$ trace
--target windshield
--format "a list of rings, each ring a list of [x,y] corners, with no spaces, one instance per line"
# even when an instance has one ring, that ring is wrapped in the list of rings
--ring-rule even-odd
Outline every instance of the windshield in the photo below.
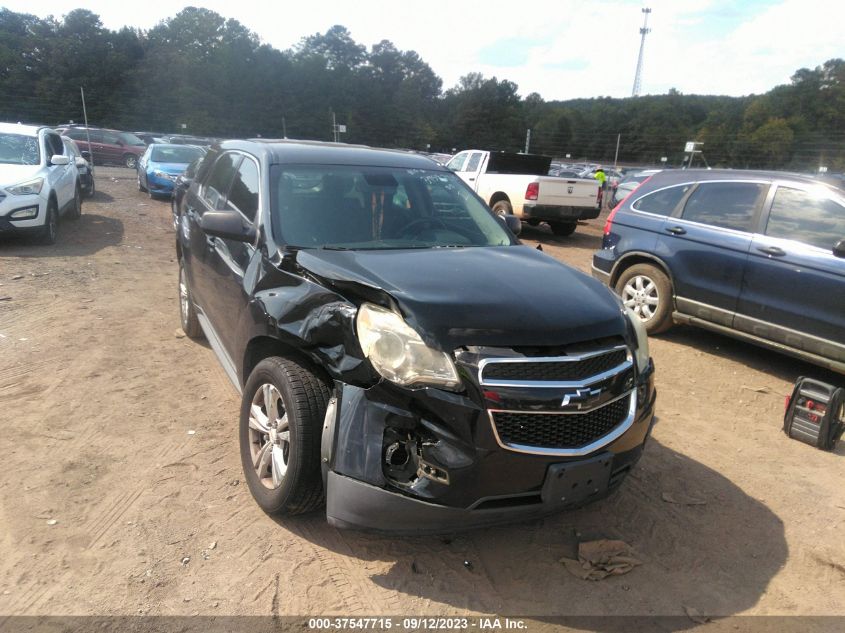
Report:
[[[446,247],[503,246],[512,244],[510,235],[458,177],[451,173],[427,170],[354,166],[274,166],[271,185],[274,232],[288,245],[309,248],[332,248],[362,250]]]
[[[203,155],[204,151],[199,148],[187,146],[163,146],[161,147],[154,147],[151,154],[151,159],[153,162],[166,163],[188,164]]]
[[[12,134],[4,134],[0,133],[0,163],[5,164],[30,165],[36,165],[40,164],[40,151],[37,137],[24,135]]]
[[[119,135],[121,139],[126,145],[137,146],[144,146],[147,144],[141,139],[132,133],[122,132]]]

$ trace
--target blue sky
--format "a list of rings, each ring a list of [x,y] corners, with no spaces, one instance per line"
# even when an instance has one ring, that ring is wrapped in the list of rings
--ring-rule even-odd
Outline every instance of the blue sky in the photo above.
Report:
[[[198,0],[192,3],[175,0],[145,0],[141,4],[106,0],[0,0],[0,5],[16,11],[59,16],[81,6],[97,13],[110,29],[127,25],[146,29],[188,5],[204,6],[241,22],[273,46],[286,50],[305,36],[326,30],[335,23],[347,26],[356,41],[368,47],[386,38],[402,50],[416,50],[444,81],[444,89],[455,85],[460,77],[473,71],[517,83],[521,95],[537,92],[546,100],[603,96],[624,97],[631,94],[640,40],[643,1],[635,0],[520,0],[489,0],[485,3],[430,0],[423,4],[406,0],[323,0],[314,3],[249,0]],[[838,0],[649,0],[651,33],[646,37],[642,93],[663,94],[673,87],[684,93],[740,95],[764,92],[787,81],[798,68],[816,66],[833,57],[845,57],[845,3]]]

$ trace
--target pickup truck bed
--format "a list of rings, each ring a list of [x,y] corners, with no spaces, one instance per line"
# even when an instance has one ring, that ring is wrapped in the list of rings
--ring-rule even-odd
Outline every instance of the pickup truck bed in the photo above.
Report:
[[[546,221],[557,235],[568,235],[574,231],[578,221],[597,218],[601,209],[598,202],[599,183],[591,179],[566,179],[547,175],[551,158],[543,156],[502,152],[496,153],[478,150],[468,150],[457,155],[446,165],[461,177],[495,212],[503,214],[511,213],[533,225]]]

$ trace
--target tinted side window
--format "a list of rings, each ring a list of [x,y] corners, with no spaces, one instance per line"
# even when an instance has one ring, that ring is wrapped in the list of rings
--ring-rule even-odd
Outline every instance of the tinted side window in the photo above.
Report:
[[[458,172],[463,170],[463,166],[465,163],[469,154],[467,153],[460,153],[451,159],[446,165],[448,169]]]
[[[64,134],[74,140],[78,140],[87,141],[87,136],[85,130],[75,129],[70,129]]]
[[[233,181],[228,195],[227,208],[237,210],[250,220],[254,221],[258,210],[259,190],[259,174],[256,165],[252,160],[244,158]]]
[[[482,157],[482,154],[478,152],[471,154],[470,158],[465,167],[463,171],[473,172],[477,170]]]
[[[102,135],[102,142],[106,144],[116,145],[121,142],[119,137],[117,134],[103,130]]]
[[[103,136],[102,131],[98,130],[91,130],[87,133],[90,134],[90,139],[92,143],[103,143]],[[87,141],[87,135],[83,137]]]
[[[767,186],[762,184],[737,182],[735,183],[701,183],[688,199],[681,217],[686,220],[739,231],[749,231],[755,208],[767,190]]]
[[[54,155],[64,155],[64,146],[59,135],[52,133],[48,133],[45,137],[48,158]]]
[[[221,211],[224,207],[226,194],[235,172],[236,164],[240,157],[230,153],[222,155],[214,165],[202,190],[202,197],[209,205],[213,209]]]
[[[647,195],[635,201],[631,208],[636,210],[654,214],[667,216],[672,212],[692,185],[684,185],[666,188]]]
[[[794,240],[830,251],[839,240],[845,239],[845,207],[827,198],[815,196],[811,193],[796,189],[784,187],[779,187],[776,192],[764,234],[774,237]]]

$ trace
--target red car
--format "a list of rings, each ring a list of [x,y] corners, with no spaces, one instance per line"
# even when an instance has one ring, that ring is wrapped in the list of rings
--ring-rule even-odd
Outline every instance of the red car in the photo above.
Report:
[[[144,142],[132,133],[93,127],[76,126],[57,128],[59,133],[72,139],[81,151],[88,151],[90,155],[90,161],[94,164],[117,164],[134,169],[140,156],[144,153],[146,146]]]

